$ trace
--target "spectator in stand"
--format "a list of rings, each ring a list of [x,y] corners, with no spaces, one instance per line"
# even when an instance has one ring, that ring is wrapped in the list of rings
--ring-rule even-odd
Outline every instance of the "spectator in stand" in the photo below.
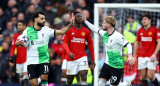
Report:
[[[17,25],[16,27],[17,21],[17,17],[16,16],[12,16],[11,21],[13,24],[13,28],[16,33],[17,31]]]
[[[17,17],[17,21],[21,21],[25,20],[25,16],[24,13],[18,13]]]
[[[27,4],[25,0],[17,0],[17,4],[18,6],[19,12],[23,12],[24,13],[27,8],[29,4],[28,2]]]
[[[15,8],[13,7],[17,5],[17,4],[15,0],[8,0],[7,4],[8,8],[6,9],[5,10],[5,15],[7,16],[7,20],[9,20],[12,16],[12,8]]]
[[[6,18],[4,14],[4,12],[2,8],[0,6],[0,28],[3,33],[5,25]]]
[[[13,23],[10,21],[8,21],[6,27],[5,31],[2,33],[4,37],[8,35],[15,34],[16,33],[13,28]]]
[[[30,4],[25,12],[25,16],[27,21],[31,20],[32,16],[30,15],[33,15],[36,10],[36,9],[35,5],[31,4]]]
[[[52,12],[52,7],[53,9],[52,3],[49,1],[48,0],[45,4],[45,8],[44,12],[46,16],[46,21],[47,21],[51,24],[53,24],[53,20],[56,16],[56,13]]]

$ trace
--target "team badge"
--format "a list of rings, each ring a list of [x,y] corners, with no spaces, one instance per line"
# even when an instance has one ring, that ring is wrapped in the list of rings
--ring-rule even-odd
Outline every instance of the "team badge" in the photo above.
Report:
[[[70,72],[69,68],[68,70],[68,74]]]
[[[83,32],[80,34],[83,36],[85,36],[85,33]]]
[[[149,32],[149,35],[152,35],[152,32]]]

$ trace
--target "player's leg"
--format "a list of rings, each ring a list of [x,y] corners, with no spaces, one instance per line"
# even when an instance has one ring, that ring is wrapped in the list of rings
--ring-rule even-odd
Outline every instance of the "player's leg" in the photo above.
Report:
[[[18,73],[19,77],[19,81],[22,86],[23,84],[23,64],[16,64],[16,73]]]
[[[76,76],[77,82],[77,86],[80,86],[81,84],[81,79],[80,81],[81,78],[79,72]]]
[[[109,70],[110,68],[111,79],[110,77],[110,82],[111,86],[118,86],[118,84],[119,84],[123,74],[123,68],[116,68],[110,67]]]
[[[78,64],[77,60],[73,61],[68,61],[67,64],[67,71],[66,69],[67,80],[66,84],[69,86],[71,85],[76,74],[78,74],[77,70]]]
[[[38,64],[35,64],[31,65],[33,64],[29,65],[28,64],[27,69],[28,75],[31,86],[38,86],[38,79],[39,75]]]
[[[139,57],[138,60],[138,70],[139,70],[142,81],[142,86],[148,86],[147,73],[147,62],[146,58],[142,57]]]
[[[109,80],[111,76],[109,66],[105,63],[104,63],[101,70],[99,75],[99,79],[98,86],[105,86],[107,81]]]
[[[81,85],[84,86],[88,86],[87,80],[87,76],[88,70],[82,70],[79,72],[81,79]]]
[[[21,86],[29,86],[29,80],[27,70],[27,65],[28,64],[24,63],[23,70],[23,85]]]
[[[25,72],[23,74],[23,86],[29,86],[29,81],[28,74],[29,73]]]
[[[75,76],[76,75],[67,75],[67,83],[66,81],[67,86],[71,86],[72,83]]]
[[[66,64],[67,66],[67,61],[65,60],[63,60],[62,65],[62,69],[61,67],[62,71],[62,78],[61,79],[63,86],[65,86],[67,80],[66,71],[66,66],[67,68]]]
[[[43,64],[39,64],[39,69],[41,81],[42,86],[48,86],[48,80],[49,68],[49,64],[47,63],[41,63]]]
[[[83,86],[87,86],[88,85],[87,80],[88,67],[88,63],[87,58],[86,56],[82,57],[81,58],[77,60],[79,64],[78,65],[78,73],[80,74],[81,80],[81,85]]]
[[[147,76],[149,78],[150,82],[156,86],[160,86],[159,85],[157,78],[155,76],[156,64],[157,66],[156,61],[156,60],[153,62],[152,63],[148,57],[149,61],[147,63],[147,69],[148,67]]]

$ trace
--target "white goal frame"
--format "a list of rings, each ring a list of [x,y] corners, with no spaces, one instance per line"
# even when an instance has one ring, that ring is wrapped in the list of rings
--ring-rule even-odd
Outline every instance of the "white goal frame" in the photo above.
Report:
[[[112,3],[107,4],[103,3],[105,4],[96,3],[95,5],[94,3],[94,25],[97,27],[99,27],[99,13],[98,8],[155,8],[160,8],[160,4],[127,4],[129,3],[125,4],[110,4]],[[94,71],[94,86],[98,86],[98,74],[99,76],[98,66],[99,62],[98,64],[99,50],[99,35],[95,33],[94,34],[94,45],[95,57],[95,61],[96,65]],[[158,10],[156,9],[158,12],[159,9]]]

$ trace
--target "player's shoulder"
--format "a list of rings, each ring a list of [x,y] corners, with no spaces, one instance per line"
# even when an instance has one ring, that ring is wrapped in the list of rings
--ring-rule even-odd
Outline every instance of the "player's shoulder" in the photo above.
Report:
[[[82,26],[84,27],[81,28],[87,32],[90,32],[90,30],[86,27]]]
[[[18,38],[16,37],[20,36],[20,33],[18,32],[14,34],[14,38]]]
[[[144,27],[142,27],[136,32],[142,32],[144,29]]]
[[[155,26],[151,26],[151,29],[156,30],[158,30]]]
[[[113,33],[113,35],[116,35],[116,37],[123,36],[121,33],[115,30]]]

